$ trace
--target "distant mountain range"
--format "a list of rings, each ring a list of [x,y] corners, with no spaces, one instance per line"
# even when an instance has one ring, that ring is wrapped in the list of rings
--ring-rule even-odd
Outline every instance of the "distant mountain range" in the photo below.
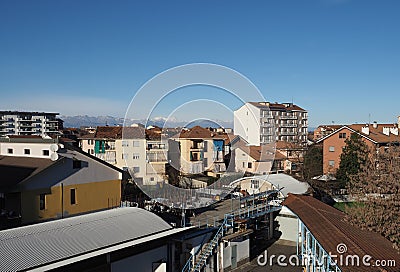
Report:
[[[59,116],[64,122],[64,127],[72,127],[77,128],[90,126],[88,127],[105,126],[122,126],[124,123],[124,118],[120,117],[106,116],[97,116],[80,115],[76,116]],[[169,119],[167,123],[166,127],[192,127],[198,125],[204,127],[218,127],[233,128],[233,122],[225,121],[218,120],[215,122],[204,120],[200,120],[193,122],[182,121],[174,119]],[[156,126],[163,127],[167,119],[163,117],[156,117],[155,119],[149,120],[142,119],[138,120],[127,120],[126,124],[129,125],[133,124],[138,123],[148,126]]]

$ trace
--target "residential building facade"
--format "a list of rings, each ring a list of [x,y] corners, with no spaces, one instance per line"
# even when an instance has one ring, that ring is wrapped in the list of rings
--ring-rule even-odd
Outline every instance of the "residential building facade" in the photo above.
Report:
[[[197,126],[190,129],[184,129],[178,134],[172,137],[169,143],[169,158],[173,167],[178,168],[182,174],[197,174],[206,172],[209,175],[217,176],[226,171],[224,156],[225,154],[225,149],[224,145],[225,141],[224,137],[213,133],[208,129]]]
[[[375,123],[371,124],[367,124],[363,125],[361,124],[345,125],[326,136],[318,140],[317,143],[322,143],[323,147],[323,174],[335,174],[340,164],[340,158],[344,146],[346,145],[345,140],[349,138],[352,133],[357,133],[370,149],[384,147],[390,144],[394,144],[398,145],[400,142],[400,136],[399,134],[400,124],[382,124]]]
[[[296,142],[304,144],[307,142],[308,114],[307,111],[292,103],[281,103],[283,104],[264,102],[246,102],[244,105],[234,112],[234,133],[240,136],[252,145],[258,146],[262,144],[270,143],[276,140],[281,141]]]
[[[9,111],[0,111],[0,136],[13,135],[38,135],[43,136],[48,135],[50,136],[59,134],[59,129],[62,129],[62,121],[56,117],[60,113],[36,112],[31,112]]]
[[[0,189],[0,209],[6,212],[6,218],[1,218],[2,228],[6,227],[37,222],[56,218],[60,218],[109,208],[119,206],[121,195],[121,171],[117,168],[83,152],[79,149],[69,145],[65,145],[55,139],[43,139],[27,137],[23,138],[15,136],[18,138],[10,138],[0,139],[0,170],[2,174]]]

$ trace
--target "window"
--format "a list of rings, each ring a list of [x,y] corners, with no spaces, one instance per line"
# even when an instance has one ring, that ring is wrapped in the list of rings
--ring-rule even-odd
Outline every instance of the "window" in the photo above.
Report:
[[[43,157],[44,156],[49,156],[49,150],[42,150]]]
[[[128,154],[126,153],[122,153],[122,159],[124,160],[128,159]]]
[[[140,167],[133,167],[133,172],[135,173],[139,173],[140,171]]]
[[[140,155],[139,157],[139,153],[133,153],[133,159],[135,160],[139,159]]]
[[[346,133],[339,133],[339,138],[346,138]]]
[[[8,154],[13,154],[13,149],[12,148],[8,148],[7,151]]]
[[[329,152],[334,152],[335,151],[335,147],[333,146],[329,146]]]
[[[75,205],[76,203],[76,190],[77,189],[74,188],[70,189],[70,201],[71,205]]]
[[[73,169],[77,169],[81,168],[81,161],[79,160],[75,160],[74,158],[73,163]]]
[[[259,180],[256,180],[252,179],[251,182],[251,188],[257,189],[259,186]]]
[[[39,197],[39,209],[41,210],[45,210],[46,208],[46,195],[44,194],[40,194]]]
[[[246,168],[246,162],[243,162],[243,168]]]
[[[124,140],[122,142],[122,146],[125,147],[129,146],[128,145],[128,141]]]
[[[150,181],[154,181],[154,177],[152,177],[151,176]]]
[[[248,168],[252,168],[252,162],[248,162]]]
[[[24,149],[24,153],[25,155],[29,155],[30,153],[30,149]]]
[[[138,141],[133,141],[133,147],[139,147],[140,146],[140,142]]]
[[[333,160],[329,160],[329,166],[330,166],[334,167],[335,163],[335,161]]]

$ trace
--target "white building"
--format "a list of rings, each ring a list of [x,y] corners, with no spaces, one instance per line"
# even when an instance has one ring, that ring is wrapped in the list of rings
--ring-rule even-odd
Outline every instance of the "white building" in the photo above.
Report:
[[[307,132],[308,120],[307,111],[292,103],[281,103],[283,104],[264,102],[248,102],[234,112],[234,130],[235,134],[240,136],[246,140],[249,144],[258,146],[262,144],[273,142],[275,140],[293,142],[307,142]]]
[[[42,135],[40,136],[58,134],[59,126],[59,122],[63,122],[55,117],[59,114],[57,113],[35,112],[4,111],[0,111],[0,136],[13,135]]]

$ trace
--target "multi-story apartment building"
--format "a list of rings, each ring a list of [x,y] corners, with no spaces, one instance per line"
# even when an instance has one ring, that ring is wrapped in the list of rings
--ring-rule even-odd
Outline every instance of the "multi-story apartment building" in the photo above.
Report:
[[[375,122],[372,124],[362,124],[344,125],[324,137],[319,139],[316,143],[318,144],[322,144],[323,148],[323,174],[335,174],[340,164],[340,158],[343,148],[346,144],[345,140],[350,137],[352,133],[357,133],[370,149],[385,147],[391,144],[400,145],[400,116],[397,124],[379,124]]]
[[[208,129],[196,126],[190,129],[183,129],[181,133],[172,137],[169,143],[169,158],[173,166],[178,169],[184,174],[197,174],[206,172],[210,175],[217,176],[226,171],[224,156],[225,149],[224,146],[225,137],[215,133],[213,133]]]
[[[38,136],[16,136],[5,138],[0,138],[0,170],[1,174],[0,195],[0,209],[2,213],[0,220],[0,229],[30,223],[100,210],[119,206],[121,195],[121,170],[70,145],[66,145],[58,140],[47,137],[43,138]]]
[[[275,140],[300,143],[305,144],[307,141],[308,116],[307,111],[292,103],[281,103],[283,104],[264,102],[248,102],[234,112],[234,133],[240,136],[252,145],[258,146],[262,144],[266,144]]]
[[[0,136],[15,135],[39,135],[41,136],[58,134],[61,127],[62,121],[56,117],[59,113],[33,112],[5,111],[0,111]]]
[[[87,152],[119,168],[130,172],[136,182],[147,185],[153,185],[158,182],[162,182],[165,175],[165,165],[167,162],[167,152],[166,145],[161,142],[160,135],[158,139],[152,138],[148,138],[146,131],[142,126],[128,127],[119,127],[103,126],[97,128],[95,133],[86,135],[80,138],[80,145],[83,151]]]

